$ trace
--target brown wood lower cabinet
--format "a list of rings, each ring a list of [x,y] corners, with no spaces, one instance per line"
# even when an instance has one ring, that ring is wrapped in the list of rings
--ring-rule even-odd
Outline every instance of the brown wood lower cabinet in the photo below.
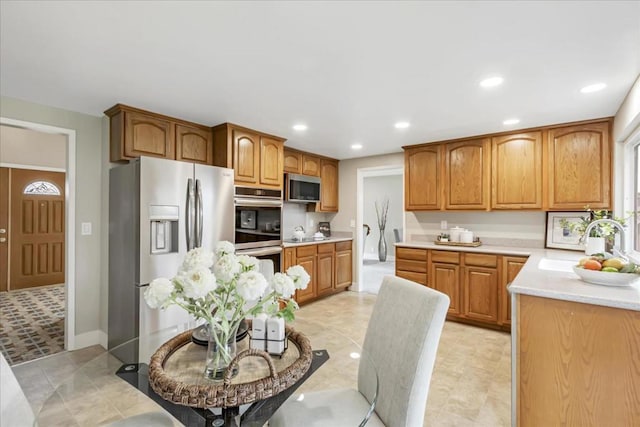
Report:
[[[450,299],[450,304],[447,319],[465,322],[497,329],[510,330],[510,299],[506,287],[516,276],[526,261],[526,257],[503,256],[495,254],[477,253],[443,250],[403,247],[396,247],[396,275],[430,287],[448,295]]]
[[[322,297],[342,291],[352,284],[352,240],[342,242],[314,244],[285,248],[283,252],[283,267],[284,271],[291,266],[296,264],[302,266],[312,278],[306,290],[296,290],[295,299],[299,304],[304,304]]]
[[[516,298],[517,310],[513,333],[516,348],[514,361],[516,375],[516,425],[521,427],[534,426],[639,426],[640,420],[640,312],[636,311],[518,294]]]
[[[510,326],[511,322],[511,298],[509,293],[507,287],[515,278],[526,262],[528,258],[524,257],[504,256],[502,258],[502,271],[500,287],[500,301],[499,324],[507,326]]]

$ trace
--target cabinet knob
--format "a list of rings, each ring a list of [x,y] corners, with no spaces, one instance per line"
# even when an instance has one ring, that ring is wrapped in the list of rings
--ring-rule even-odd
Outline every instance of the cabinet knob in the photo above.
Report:
[[[6,238],[2,237],[1,239],[0,237],[0,243],[4,243],[6,242]]]

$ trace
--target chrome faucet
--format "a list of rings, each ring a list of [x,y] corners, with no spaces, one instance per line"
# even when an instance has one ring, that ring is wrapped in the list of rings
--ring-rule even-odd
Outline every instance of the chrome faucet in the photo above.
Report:
[[[591,231],[594,227],[600,224],[608,223],[612,225],[617,228],[620,232],[620,246],[621,250],[617,250],[614,246],[613,251],[613,255],[625,257],[624,252],[626,248],[625,243],[625,230],[622,224],[614,220],[604,218],[606,219],[601,219],[591,222],[587,227],[584,234],[587,239]]]

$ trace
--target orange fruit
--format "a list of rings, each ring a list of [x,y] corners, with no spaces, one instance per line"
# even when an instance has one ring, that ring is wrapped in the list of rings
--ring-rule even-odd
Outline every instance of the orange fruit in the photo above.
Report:
[[[586,269],[592,270],[599,271],[602,269],[602,265],[597,261],[595,260],[589,260],[584,263],[583,268]]]

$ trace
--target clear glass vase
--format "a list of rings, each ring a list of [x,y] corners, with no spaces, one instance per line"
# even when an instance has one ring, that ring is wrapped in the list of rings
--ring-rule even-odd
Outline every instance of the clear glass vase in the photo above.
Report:
[[[206,358],[206,364],[204,374],[204,378],[215,380],[222,380],[226,369],[237,353],[236,336],[239,323],[232,324],[227,330],[216,322],[210,322],[207,329],[208,335],[208,344]],[[231,376],[237,375],[238,368],[236,367]]]

